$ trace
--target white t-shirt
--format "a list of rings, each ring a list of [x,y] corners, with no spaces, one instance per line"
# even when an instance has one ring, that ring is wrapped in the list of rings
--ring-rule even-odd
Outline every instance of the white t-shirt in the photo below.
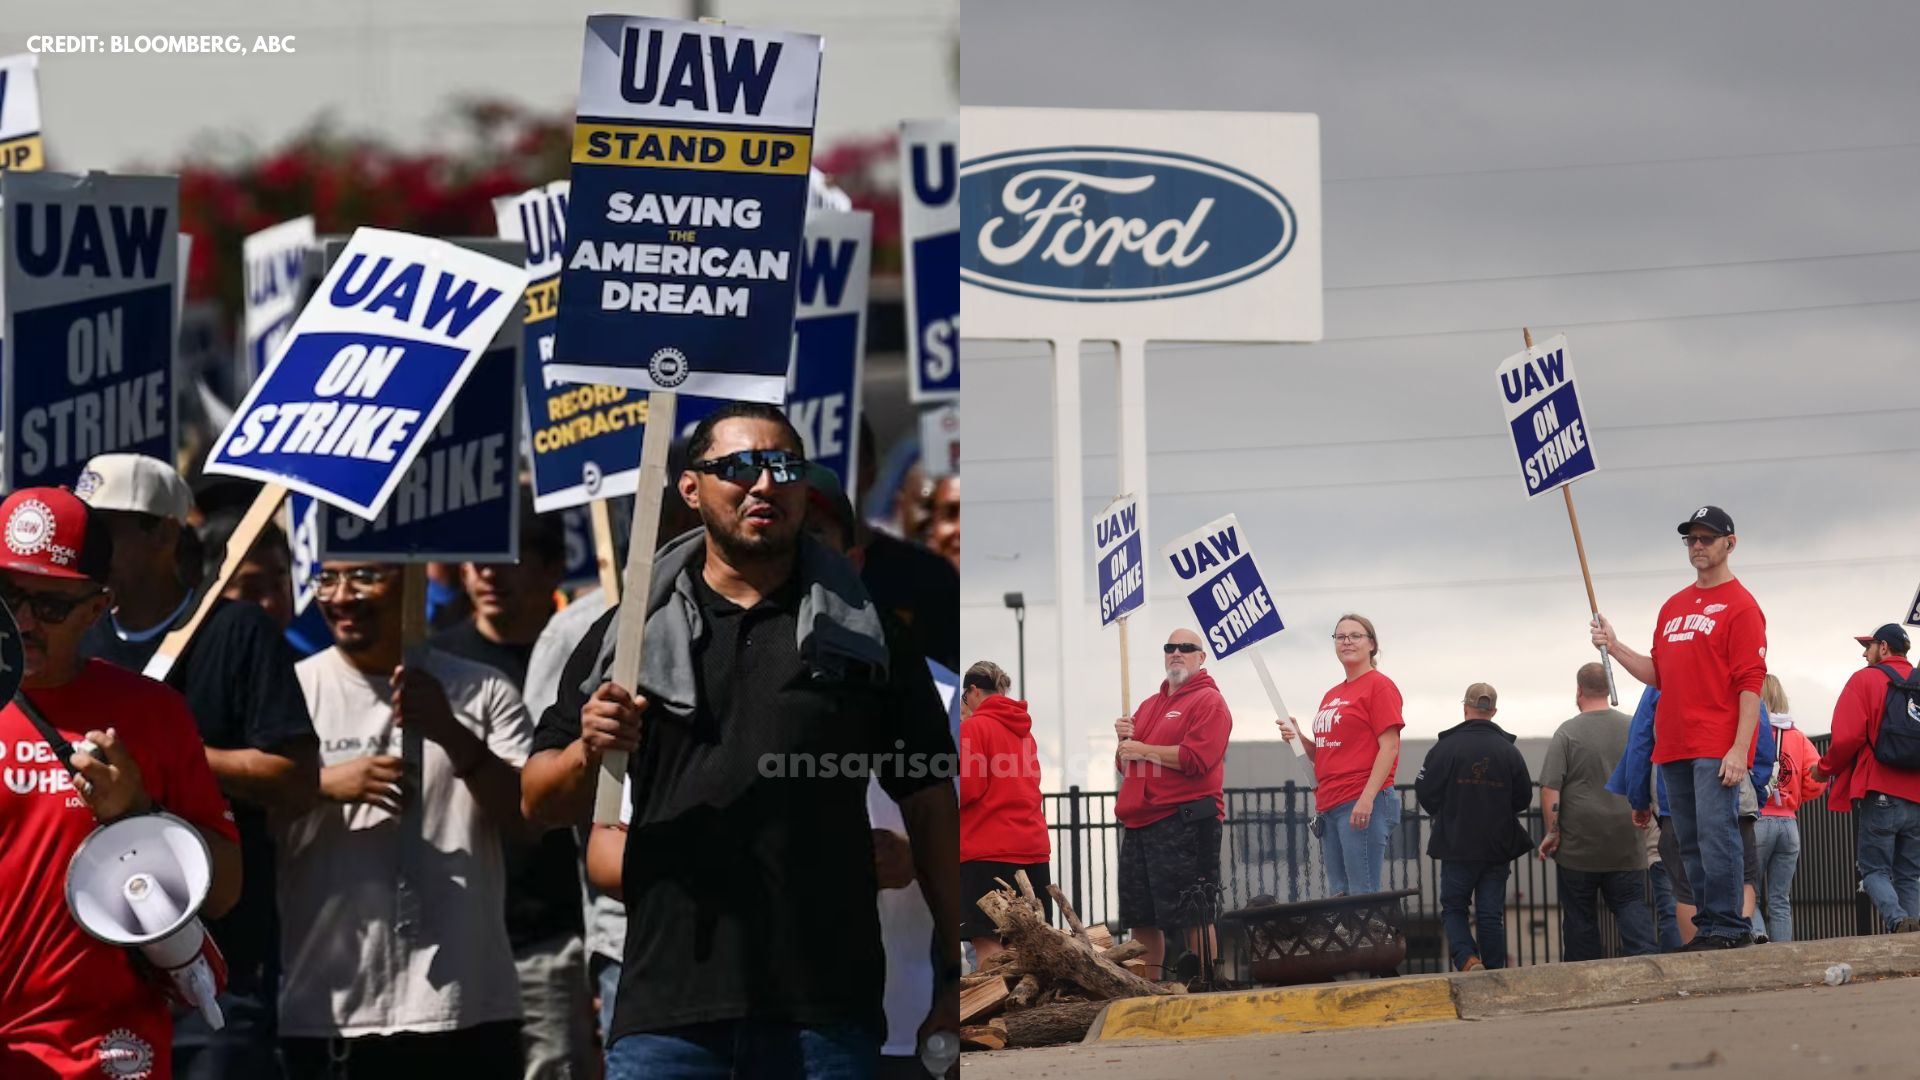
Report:
[[[519,987],[504,920],[505,871],[500,830],[479,805],[442,747],[420,740],[420,777],[400,818],[368,805],[324,802],[294,819],[275,818],[283,968],[279,1029],[284,1036],[319,1037],[449,1031],[496,1021],[521,1019]],[[361,673],[332,647],[295,666],[327,767],[375,753],[404,756],[402,733],[394,728],[386,676]],[[516,768],[525,762],[531,742],[532,724],[512,684],[491,668],[427,648],[420,664],[442,683],[456,719],[484,740],[494,754]]]

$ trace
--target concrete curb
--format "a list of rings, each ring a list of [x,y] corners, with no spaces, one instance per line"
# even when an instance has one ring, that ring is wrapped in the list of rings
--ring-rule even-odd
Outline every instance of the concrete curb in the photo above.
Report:
[[[1727,952],[1659,955],[1444,975],[1327,984],[1269,990],[1126,999],[1111,1003],[1093,1023],[1084,1042],[1277,1034],[1446,1020],[1478,1020],[1502,1016],[1601,1007],[1687,996],[1785,989],[1820,982],[1830,964],[1848,963],[1856,980],[1920,974],[1920,934],[1772,944]]]

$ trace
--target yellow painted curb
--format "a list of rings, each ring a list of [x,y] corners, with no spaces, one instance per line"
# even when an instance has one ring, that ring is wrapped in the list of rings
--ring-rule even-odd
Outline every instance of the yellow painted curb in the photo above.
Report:
[[[1109,1006],[1094,1041],[1182,1038],[1301,1032],[1459,1019],[1446,978],[1387,980],[1263,991],[1123,999]]]

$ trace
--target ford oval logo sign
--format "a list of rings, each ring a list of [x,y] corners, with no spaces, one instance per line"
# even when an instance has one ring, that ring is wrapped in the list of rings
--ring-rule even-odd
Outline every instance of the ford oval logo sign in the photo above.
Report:
[[[1236,168],[1188,155],[1119,147],[1063,147],[1012,151],[962,163],[960,175],[962,230],[961,277],[969,284],[1032,298],[1073,301],[1141,301],[1185,296],[1229,286],[1263,272],[1285,258],[1297,239],[1297,217],[1285,197],[1268,184]]]

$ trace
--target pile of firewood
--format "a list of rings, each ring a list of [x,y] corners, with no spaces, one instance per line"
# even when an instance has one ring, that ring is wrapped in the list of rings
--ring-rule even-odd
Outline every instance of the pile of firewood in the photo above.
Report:
[[[984,962],[980,971],[962,978],[961,1021],[962,1049],[993,1049],[1050,1045],[1081,1040],[1102,1008],[1114,999],[1186,992],[1181,984],[1151,982],[1139,957],[1146,948],[1135,940],[1115,947],[1105,927],[1086,928],[1056,885],[1048,889],[1070,929],[1058,931],[1046,923],[1041,905],[1024,871],[1016,875],[1018,890],[1001,880],[1002,888],[979,899],[979,906],[994,922],[1008,948]]]

